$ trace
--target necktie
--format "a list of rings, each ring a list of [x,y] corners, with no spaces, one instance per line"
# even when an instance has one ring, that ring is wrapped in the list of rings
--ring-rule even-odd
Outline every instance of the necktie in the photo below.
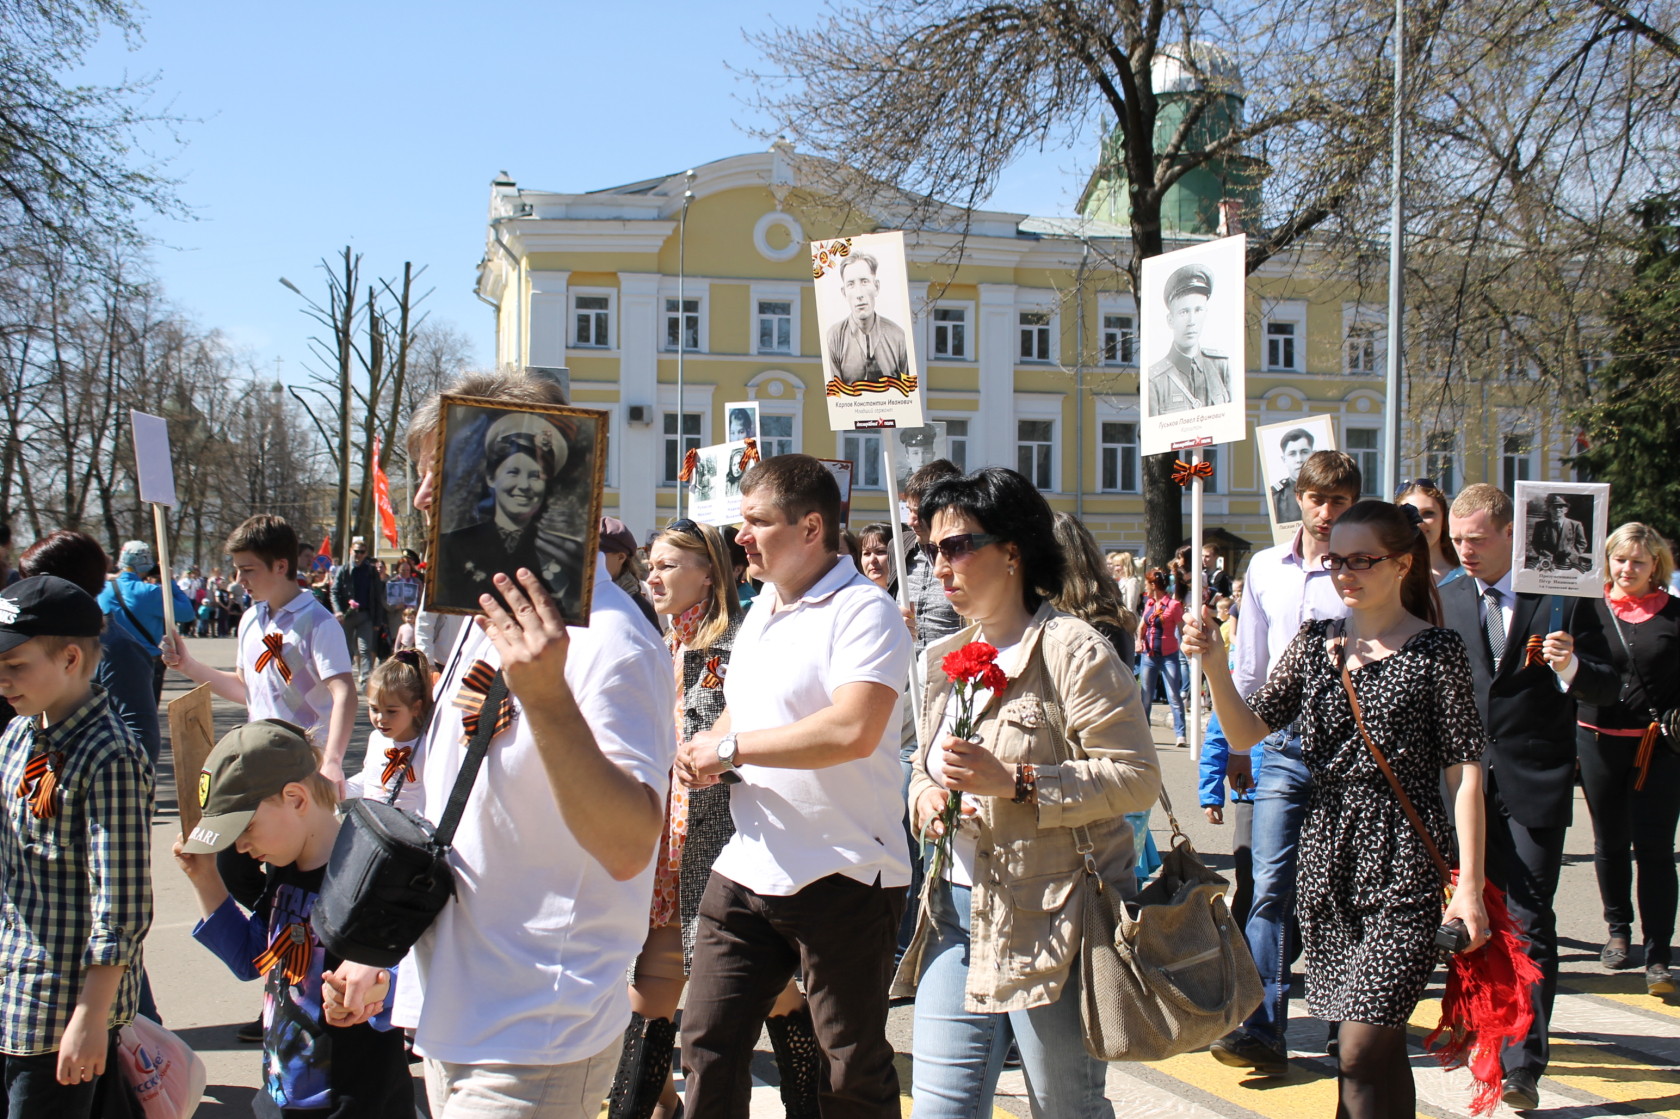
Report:
[[[1484,596],[1486,607],[1485,633],[1489,642],[1494,670],[1498,671],[1506,643],[1506,632],[1500,593],[1497,589],[1489,587]]]

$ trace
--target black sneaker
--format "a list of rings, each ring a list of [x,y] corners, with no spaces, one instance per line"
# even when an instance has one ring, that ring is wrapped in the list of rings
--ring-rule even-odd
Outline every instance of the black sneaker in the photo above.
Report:
[[[1267,1077],[1281,1077],[1288,1074],[1287,1054],[1281,1049],[1274,1047],[1246,1032],[1240,1030],[1211,1043],[1210,1053],[1217,1061],[1228,1066],[1253,1069],[1257,1074]]]
[[[236,1032],[236,1040],[245,1043],[261,1043],[264,1039],[264,1024],[260,1014],[255,1021],[241,1025]]]
[[[1674,993],[1676,988],[1668,966],[1662,963],[1652,963],[1646,967],[1646,978],[1648,994],[1656,996],[1666,995]]]
[[[1514,1110],[1530,1110],[1537,1109],[1540,1103],[1536,1074],[1526,1069],[1516,1069],[1507,1073],[1503,1081],[1502,1101]]]

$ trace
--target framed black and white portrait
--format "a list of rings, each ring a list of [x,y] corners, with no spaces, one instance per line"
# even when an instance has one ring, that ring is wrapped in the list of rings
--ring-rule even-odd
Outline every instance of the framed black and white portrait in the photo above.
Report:
[[[1246,237],[1239,234],[1146,259],[1142,264],[1139,299],[1143,375],[1140,379],[1141,453],[1148,455],[1201,446],[1242,441],[1246,434],[1247,413],[1245,367]]]
[[[928,422],[919,427],[899,428],[890,432],[888,436],[896,442],[894,459],[897,493],[903,493],[911,476],[924,466],[948,456],[947,424],[940,422]]]
[[[1600,483],[1516,482],[1514,488],[1515,519],[1513,526],[1513,589],[1519,592],[1595,597],[1602,595],[1606,581],[1604,550],[1608,532],[1609,485]]]
[[[1337,449],[1333,422],[1329,415],[1317,415],[1256,427],[1255,433],[1266,491],[1267,512],[1272,528],[1274,544],[1291,543],[1302,522],[1302,513],[1295,491],[1295,483],[1306,460],[1319,451]]]
[[[923,396],[903,232],[893,231],[811,242],[812,267],[830,427],[835,430],[921,426],[923,418]]]
[[[437,488],[426,587],[426,608],[441,613],[478,614],[480,595],[494,592],[493,576],[501,572],[512,578],[520,567],[531,569],[548,589],[568,624],[588,625],[604,482],[608,417],[606,412],[562,406],[532,404],[516,406],[447,394],[442,397],[435,474]]]
[[[688,514],[696,522],[717,526],[741,524],[741,501],[740,484],[746,472],[757,459],[748,452],[749,445],[744,439],[700,448],[696,455],[694,470],[689,482]]]
[[[743,401],[726,403],[724,407],[726,426],[726,442],[737,442],[747,439],[759,439],[759,401]]]

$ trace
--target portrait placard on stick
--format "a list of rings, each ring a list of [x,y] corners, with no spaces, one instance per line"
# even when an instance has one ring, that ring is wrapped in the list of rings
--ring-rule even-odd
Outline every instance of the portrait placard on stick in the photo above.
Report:
[[[889,232],[811,242],[812,263],[825,383],[831,429],[917,427],[923,424],[923,398],[902,232]]]
[[[1239,442],[1246,436],[1245,336],[1245,235],[1236,235],[1143,260],[1138,300],[1143,374],[1140,380],[1141,454],[1150,455],[1215,444]]]
[[[911,476],[924,466],[948,456],[947,424],[941,422],[929,422],[919,427],[896,429],[884,438],[892,438],[897,444],[894,457],[896,489],[899,494],[903,493]]]
[[[446,394],[442,397],[435,474],[438,480],[425,599],[428,609],[441,613],[478,614],[480,594],[494,594],[493,576],[502,572],[513,578],[520,567],[531,569],[548,589],[568,624],[587,625],[592,598],[606,456],[607,412],[563,406],[507,403]]]
[[[1518,481],[1514,486],[1513,569],[1512,586],[1515,591],[1592,598],[1603,596],[1606,580],[1604,550],[1608,532],[1609,488],[1608,484],[1535,481]]]
[[[756,440],[745,439],[701,448],[697,452],[689,484],[688,515],[697,522],[717,526],[741,524],[741,482],[745,473],[757,459]]]
[[[136,474],[141,500],[152,506],[159,571],[166,586],[173,579],[165,509],[177,504],[167,422],[165,418],[131,410],[131,429],[136,458]],[[175,618],[173,596],[166,591],[162,597],[165,634],[178,634]]]
[[[726,441],[731,442],[759,438],[759,402],[755,401],[728,402],[724,406],[726,422]]]
[[[1302,514],[1295,490],[1295,482],[1305,461],[1317,451],[1336,449],[1334,425],[1329,415],[1317,415],[1256,427],[1255,433],[1266,491],[1266,505],[1275,545],[1291,543],[1302,522]]]
[[[841,521],[843,526],[849,525],[849,508],[855,464],[850,460],[835,460],[819,459],[834,477],[840,489],[841,499]]]

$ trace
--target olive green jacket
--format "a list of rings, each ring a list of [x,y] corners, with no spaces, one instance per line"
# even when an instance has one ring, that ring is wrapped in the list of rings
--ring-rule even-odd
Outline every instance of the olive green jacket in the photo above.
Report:
[[[978,846],[972,900],[971,943],[965,1005],[970,1012],[1006,1012],[1055,1002],[1081,947],[1084,894],[1080,884],[1084,871],[1072,829],[1083,824],[1090,832],[1096,864],[1104,880],[1128,898],[1135,893],[1133,836],[1124,814],[1149,808],[1159,796],[1160,776],[1155,747],[1143,710],[1139,686],[1107,640],[1087,624],[1044,603],[1024,634],[1016,672],[1002,694],[991,699],[980,720],[978,733],[984,746],[1008,765],[1029,761],[1037,767],[1037,804],[1016,804],[1007,798],[977,797]],[[921,744],[944,738],[943,720],[953,683],[941,669],[942,656],[980,638],[978,626],[971,626],[927,649],[928,676],[919,726]],[[900,965],[891,990],[894,997],[913,997],[934,932],[928,906],[932,880],[924,886],[915,936]],[[1058,765],[1043,701],[1049,695],[1060,696],[1070,759]],[[909,795],[911,806],[932,787],[924,749],[917,752]]]

